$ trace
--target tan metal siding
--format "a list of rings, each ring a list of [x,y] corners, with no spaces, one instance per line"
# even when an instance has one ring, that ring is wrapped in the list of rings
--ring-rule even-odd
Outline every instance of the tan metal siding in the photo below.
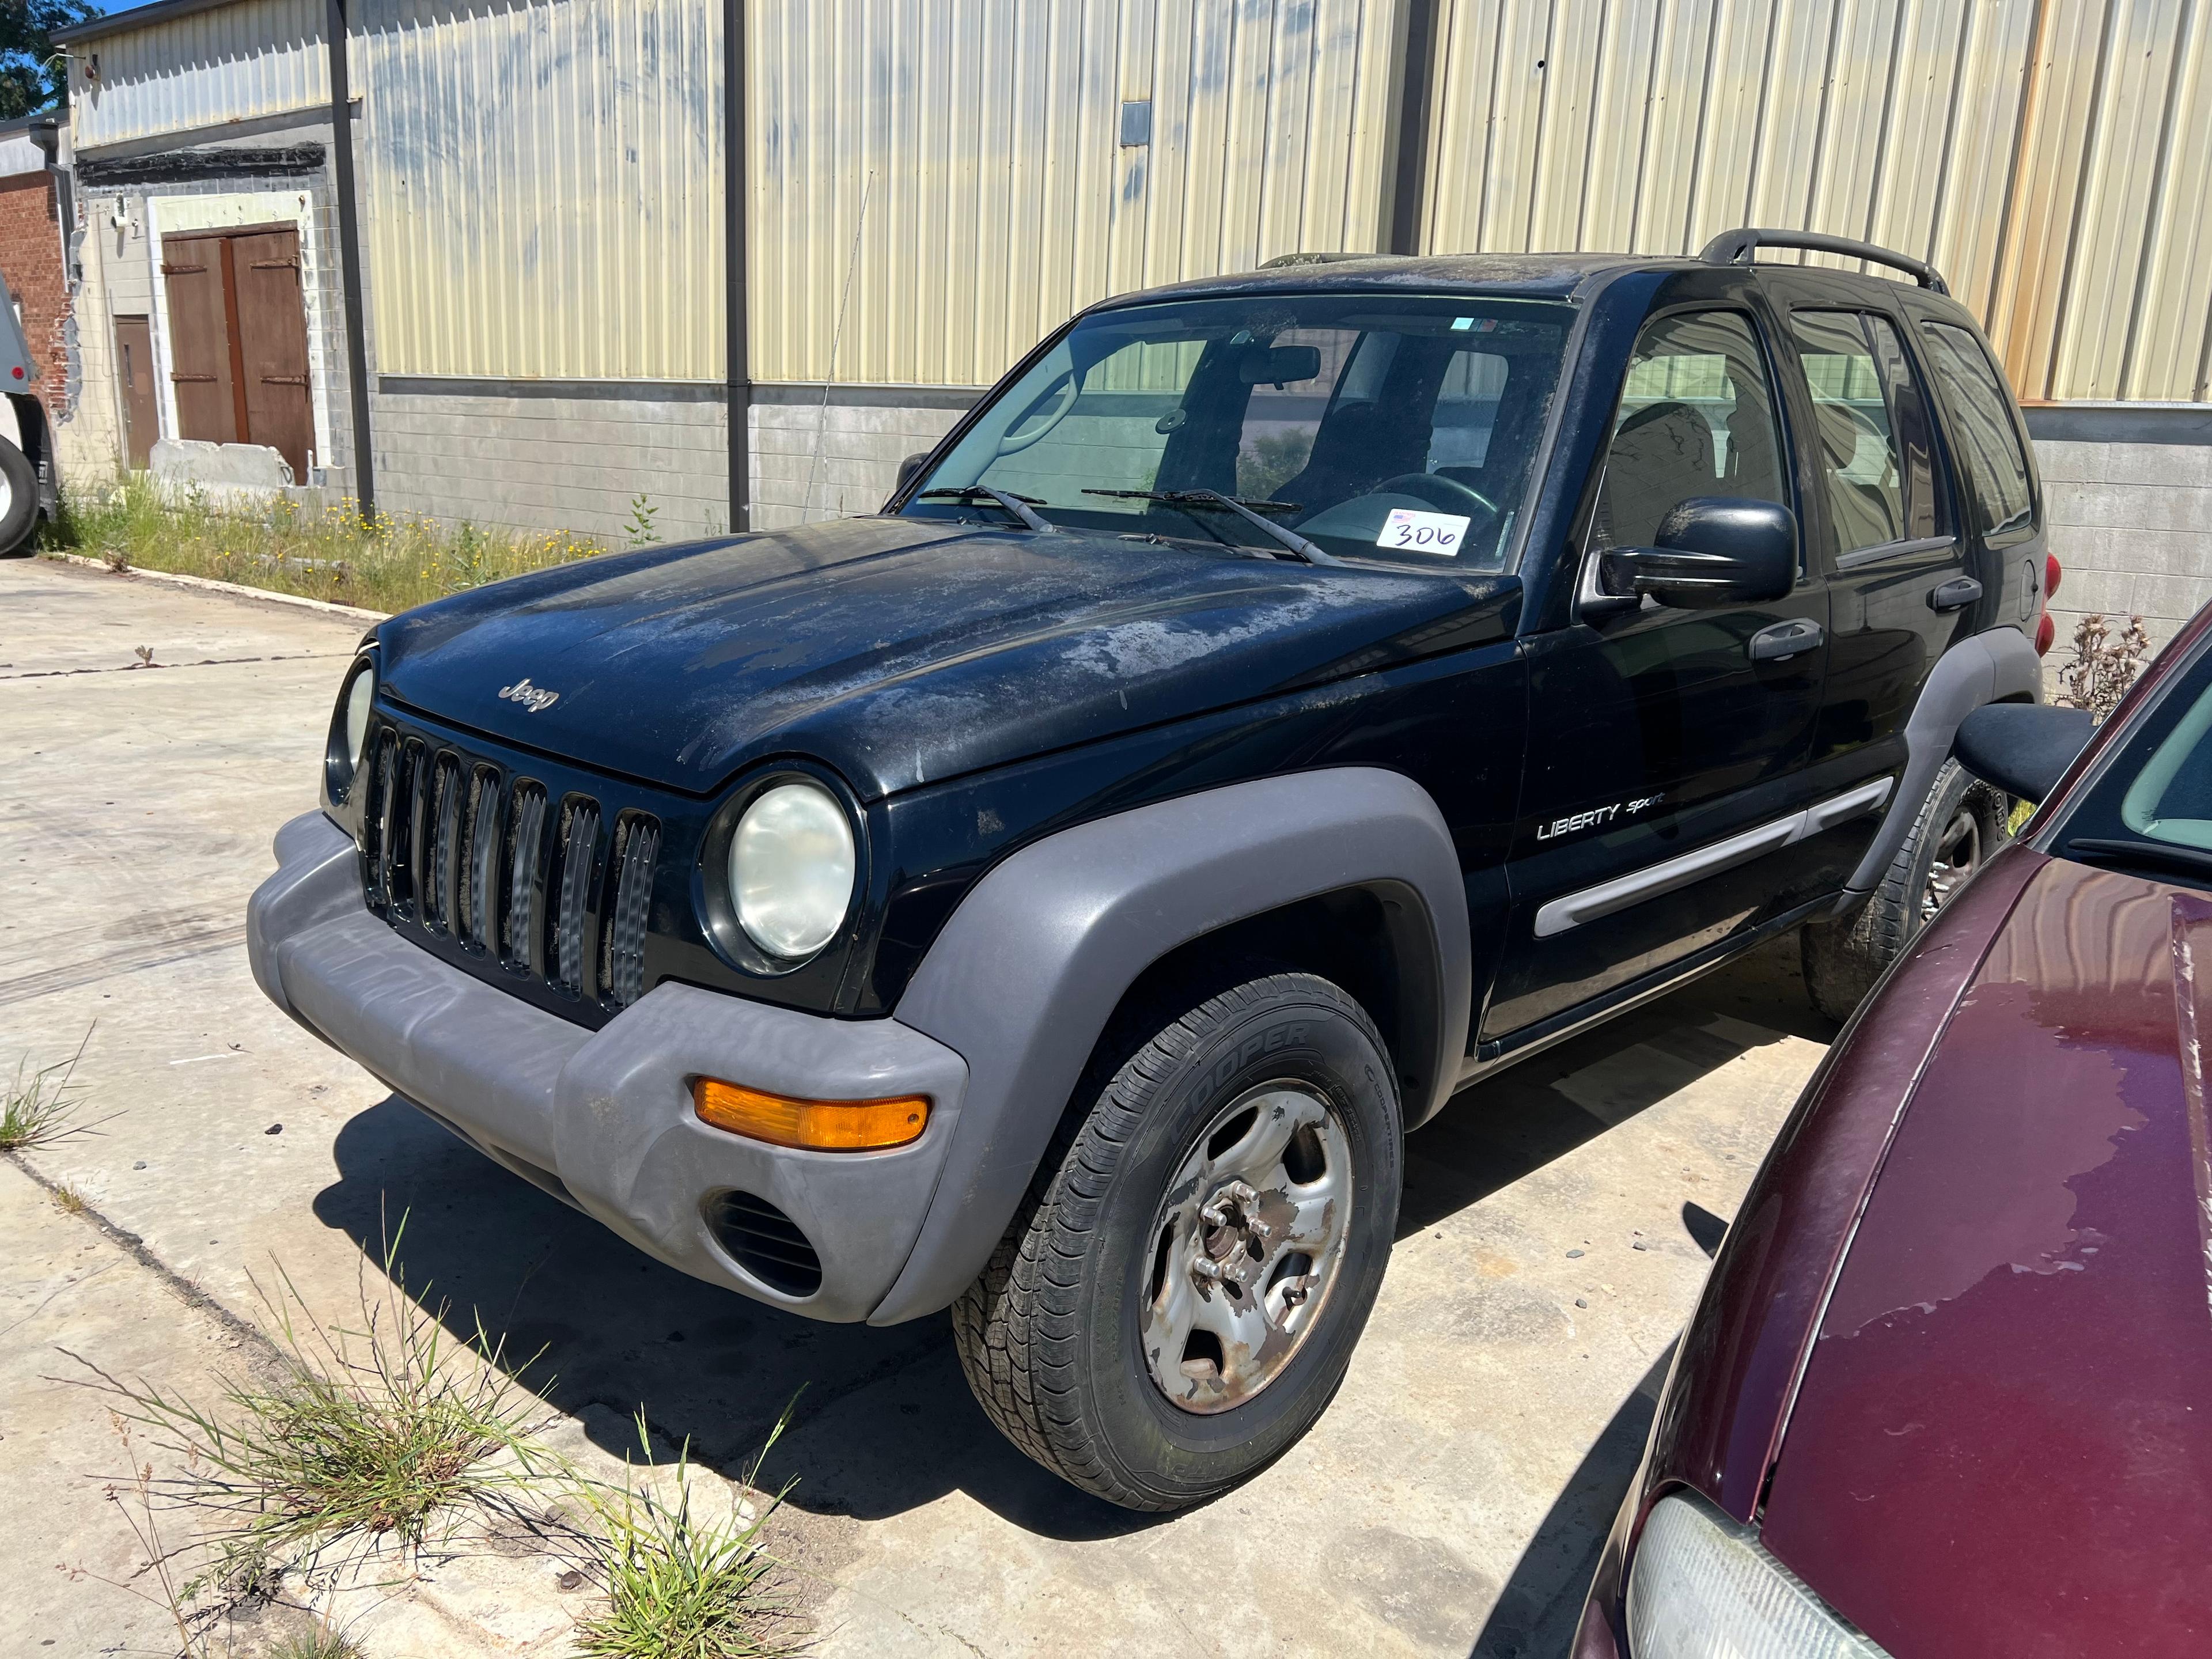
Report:
[[[74,147],[85,149],[159,134],[326,106],[329,99],[321,0],[240,0],[236,3],[83,43],[71,49],[71,124]],[[96,82],[82,73],[90,56],[98,54],[100,71]]]
[[[629,380],[718,380],[723,374],[720,7],[692,0],[536,0],[470,10],[422,0],[372,0],[357,9],[352,72],[366,100],[358,139],[378,370],[392,374]]]
[[[1393,0],[992,0],[953,8],[909,0],[757,0],[750,7],[754,377],[772,381],[825,378],[845,381],[988,383],[1072,311],[1113,292],[1254,264],[1280,252],[1377,248],[1383,232],[1399,17]],[[1120,104],[1151,100],[1151,145],[1119,146]],[[859,252],[842,340],[836,325],[857,235]]]
[[[1437,97],[1432,106],[1425,246],[1435,251],[1610,250],[1692,253],[1717,231],[1747,222],[1863,237],[1933,260],[1985,322],[2021,395],[2027,398],[2206,400],[2212,393],[2212,68],[2205,0],[1443,0]]]

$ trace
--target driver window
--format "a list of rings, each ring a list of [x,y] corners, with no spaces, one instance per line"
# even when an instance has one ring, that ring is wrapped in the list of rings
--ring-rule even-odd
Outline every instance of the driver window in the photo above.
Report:
[[[1662,521],[1681,501],[1698,495],[1790,503],[1765,356],[1746,316],[1733,311],[1669,314],[1646,324],[1632,356],[1606,464],[1591,541],[1595,549],[1651,545]]]

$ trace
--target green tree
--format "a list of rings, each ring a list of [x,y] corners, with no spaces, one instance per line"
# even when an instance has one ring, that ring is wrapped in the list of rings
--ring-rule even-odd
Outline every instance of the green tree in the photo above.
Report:
[[[51,39],[52,32],[102,15],[102,8],[92,0],[0,0],[0,119],[9,119],[60,106],[66,98],[66,66]]]

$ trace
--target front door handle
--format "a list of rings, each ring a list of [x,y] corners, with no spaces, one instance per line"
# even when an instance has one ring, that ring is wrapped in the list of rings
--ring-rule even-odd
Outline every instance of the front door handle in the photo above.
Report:
[[[1798,618],[1776,623],[1752,635],[1747,648],[1751,661],[1783,661],[1819,646],[1824,637],[1822,627],[1812,619]]]
[[[1981,599],[1984,590],[1978,580],[1969,576],[1960,576],[1945,581],[1930,591],[1928,596],[1929,606],[1935,611],[1944,612],[1960,609]]]

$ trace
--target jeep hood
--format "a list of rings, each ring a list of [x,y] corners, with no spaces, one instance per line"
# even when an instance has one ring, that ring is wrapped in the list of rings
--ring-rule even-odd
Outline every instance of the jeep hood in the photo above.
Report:
[[[1307,566],[1182,545],[1071,532],[1040,535],[934,520],[870,516],[742,538],[599,556],[476,590],[404,613],[379,628],[383,695],[419,713],[591,767],[703,795],[756,759],[804,753],[836,768],[864,798],[1510,634],[1519,589],[1512,577]]]

